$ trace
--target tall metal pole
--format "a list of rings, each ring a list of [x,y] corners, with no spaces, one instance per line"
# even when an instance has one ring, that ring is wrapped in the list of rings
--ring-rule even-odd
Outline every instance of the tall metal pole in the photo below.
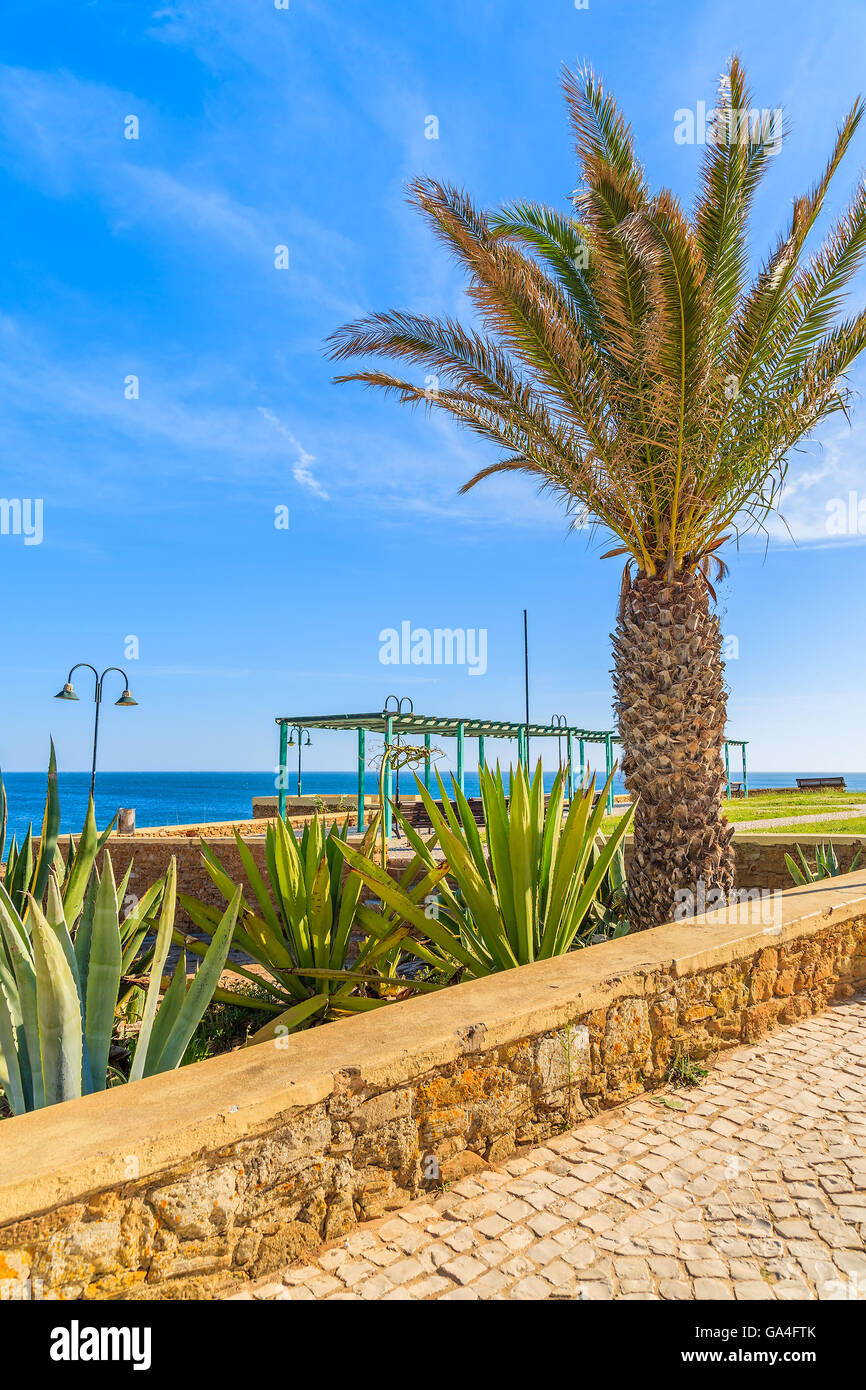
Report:
[[[528,648],[528,623],[527,610],[523,609],[524,620],[525,694],[525,752],[527,771],[529,767],[529,722],[530,718],[529,701],[529,671]]]
[[[90,790],[90,798],[94,800],[95,777],[97,757],[98,728],[101,699],[101,680],[97,686],[97,690],[95,698],[95,712],[92,759],[92,768]]]
[[[300,726],[297,726],[298,736],[298,797],[300,800],[301,794],[301,770],[302,748],[301,730]]]

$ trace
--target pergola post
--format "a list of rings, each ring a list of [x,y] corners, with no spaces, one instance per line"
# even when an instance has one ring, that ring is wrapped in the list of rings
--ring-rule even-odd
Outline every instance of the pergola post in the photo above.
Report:
[[[391,804],[392,770],[389,757],[393,731],[393,719],[392,715],[386,715],[384,722],[384,749],[383,756],[385,760],[384,767],[384,831],[386,840],[390,840],[392,833],[392,808]]]
[[[613,769],[613,756],[612,737],[609,733],[605,738],[606,779],[610,779]],[[608,791],[607,798],[607,807],[608,815],[612,813],[614,805],[613,784],[611,780]]]
[[[478,755],[479,775],[484,766],[485,752],[485,742],[483,734],[478,736]]]
[[[358,727],[358,759],[357,776],[358,780],[357,789],[357,819],[359,832],[363,832],[365,827],[364,817],[365,807],[365,733],[364,727]]]
[[[579,740],[580,782],[582,787],[586,778],[585,745],[585,740],[581,737]]]
[[[457,727],[457,783],[462,794],[464,791],[464,771],[465,749],[465,725],[461,720]]]
[[[424,739],[424,744],[427,755],[424,764],[424,781],[425,789],[429,792],[431,781],[431,760],[430,756],[431,744],[431,735],[425,732]]]
[[[749,795],[748,782],[746,752],[746,742],[741,743],[742,757],[743,789],[745,799]]]
[[[573,741],[572,729],[569,729],[567,735],[567,779],[566,783],[569,802],[573,801],[574,793]]]
[[[729,751],[729,746],[727,741],[724,742],[724,752],[726,779],[726,795],[729,800],[731,797],[731,785],[730,774]]]
[[[278,812],[281,819],[285,819],[286,805],[287,783],[288,776],[287,765],[288,726],[284,721],[280,725],[279,740],[278,796]]]

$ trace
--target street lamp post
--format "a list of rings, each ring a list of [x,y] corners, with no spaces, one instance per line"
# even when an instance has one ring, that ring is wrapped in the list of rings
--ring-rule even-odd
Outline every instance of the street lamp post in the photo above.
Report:
[[[294,735],[297,731],[298,739],[298,790],[297,794],[300,799],[301,793],[301,770],[302,746],[310,747],[311,743],[309,731],[307,731],[306,743],[303,743],[302,738],[303,730],[301,725],[293,725],[291,729],[290,735],[287,747],[294,747]]]
[[[100,676],[93,666],[88,663],[79,663],[70,669],[67,681],[55,698],[67,700],[79,700],[72,683],[72,674],[81,667],[92,670],[95,678],[95,710],[90,798],[94,797],[100,705],[102,700],[103,680],[108,673],[114,671],[122,675],[124,680],[124,689],[122,695],[114,704],[125,707],[137,705],[137,701],[131,696],[127,674],[120,668],[110,667],[105,669]]]

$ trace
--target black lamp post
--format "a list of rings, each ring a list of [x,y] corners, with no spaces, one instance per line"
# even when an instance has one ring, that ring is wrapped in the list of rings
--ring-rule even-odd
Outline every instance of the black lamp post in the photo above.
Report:
[[[70,669],[67,681],[55,698],[67,700],[79,700],[72,683],[72,676],[75,670],[83,667],[92,671],[95,678],[95,712],[90,796],[93,800],[94,794],[99,718],[99,711],[102,698],[103,681],[108,672],[115,671],[122,675],[124,680],[123,695],[114,703],[119,706],[135,706],[138,702],[131,696],[127,674],[120,668],[108,667],[100,676],[93,666],[88,663],[79,663]]]
[[[298,735],[298,790],[297,794],[300,799],[301,793],[301,770],[302,746],[310,747],[311,741],[309,732],[308,730],[305,744],[302,739],[303,731],[302,726],[296,725],[291,727],[290,735],[287,747],[293,747],[295,742],[294,737],[296,731]]]

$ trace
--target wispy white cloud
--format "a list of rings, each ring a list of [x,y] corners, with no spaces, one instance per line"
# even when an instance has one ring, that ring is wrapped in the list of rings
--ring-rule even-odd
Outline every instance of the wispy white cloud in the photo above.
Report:
[[[866,543],[866,472],[863,461],[866,444],[866,421],[856,419],[851,426],[846,423],[823,435],[821,442],[808,445],[808,451],[792,457],[780,501],[779,515],[770,519],[767,524],[768,533],[775,544],[825,548]],[[858,522],[858,509],[863,521]]]
[[[324,500],[328,500],[328,494],[313,474],[312,466],[316,461],[315,456],[306,451],[297,439],[273,411],[259,406],[259,412],[266,421],[271,424],[296,455],[293,471],[294,480]]]
[[[360,309],[350,283],[359,251],[351,239],[287,199],[281,180],[272,175],[277,163],[266,163],[270,174],[254,203],[239,192],[237,132],[215,121],[199,123],[191,130],[136,95],[72,76],[0,65],[0,166],[54,198],[97,199],[115,235],[157,236],[174,256],[200,259],[203,247],[218,244],[243,260],[250,274],[267,276],[275,294],[288,294],[306,313],[325,310],[331,318],[354,316]],[[284,274],[274,270],[275,250],[289,244],[292,269]],[[140,120],[138,140],[124,139],[124,120],[132,113]]]

